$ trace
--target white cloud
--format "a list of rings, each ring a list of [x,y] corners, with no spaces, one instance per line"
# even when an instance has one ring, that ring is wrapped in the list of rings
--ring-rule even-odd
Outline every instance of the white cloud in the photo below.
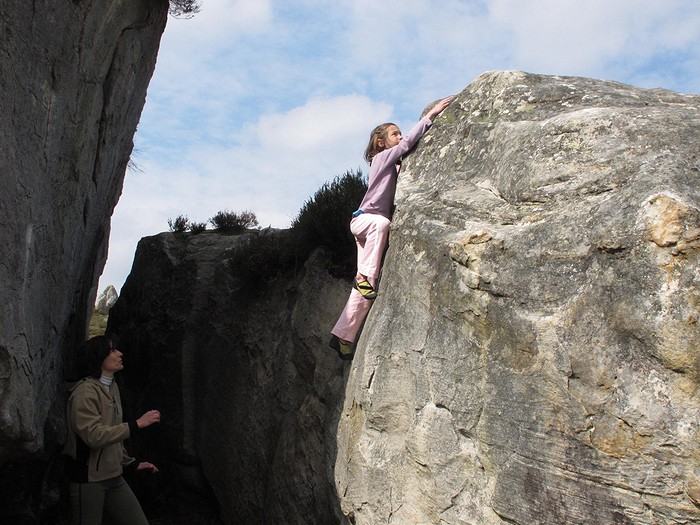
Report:
[[[225,48],[233,46],[244,37],[251,34],[259,34],[269,30],[273,20],[273,12],[270,0],[205,0],[199,13],[191,19],[169,19],[164,37],[164,43],[171,47],[183,56],[189,56],[196,60],[197,56],[196,50],[201,47],[210,48]]]
[[[222,128],[230,127],[230,123],[217,123],[215,117],[229,115],[222,108],[238,106],[241,98],[249,95],[254,84],[246,57],[254,55],[252,51],[258,47],[249,44],[263,38],[271,31],[274,20],[270,0],[210,0],[203,3],[202,11],[191,19],[169,19],[161,44],[156,71],[150,85],[148,99],[141,125],[149,133],[151,126],[159,130],[166,129],[172,134],[186,135],[191,119],[204,120],[206,126],[212,125],[211,134],[205,133],[208,138]]]
[[[340,96],[335,98],[311,99],[306,104],[283,113],[261,115],[258,121],[250,125],[230,144],[222,144],[191,152],[185,163],[197,172],[205,187],[199,189],[208,202],[218,202],[219,207],[227,202],[256,203],[258,207],[252,208],[263,219],[268,216],[285,214],[285,223],[267,221],[278,227],[287,226],[306,198],[310,197],[322,183],[344,172],[361,166],[364,143],[376,121],[388,118],[391,109],[388,105],[374,102],[364,96]]]
[[[113,283],[119,290],[129,270],[124,253],[132,257],[139,238],[168,230],[168,220],[184,214],[192,222],[205,222],[216,213],[223,210],[255,212],[261,226],[288,227],[305,201],[325,182],[348,171],[363,168],[362,154],[371,129],[378,123],[389,118],[392,108],[387,104],[374,102],[366,97],[351,95],[323,99],[313,98],[304,105],[283,113],[262,115],[229,144],[224,143],[188,149],[180,157],[136,160],[141,172],[127,174],[123,195],[114,214],[108,266],[101,280],[101,288]]]
[[[369,98],[355,95],[330,98],[313,98],[304,106],[293,109],[287,113],[263,116],[257,124],[257,139],[264,148],[272,150],[284,150],[298,152],[306,156],[321,156],[326,151],[336,149],[344,144],[348,136],[354,137],[359,131],[368,130],[368,122],[389,117],[391,108],[385,104],[374,104]]]
[[[491,0],[490,13],[493,22],[512,38],[511,55],[515,67],[538,73],[557,74],[570,74],[625,81],[627,76],[634,76],[636,70],[644,69],[657,57],[669,51],[690,51],[697,57],[700,40],[700,4],[692,0],[673,0],[666,2],[640,2],[636,0],[618,0],[611,2],[604,0],[534,0],[527,2],[518,2],[511,0]]]
[[[351,169],[364,168],[362,154],[370,129],[388,119],[407,130],[427,104],[445,95],[461,91],[484,70],[521,69],[536,73],[581,75],[697,93],[700,85],[700,5],[696,0],[668,0],[662,3],[633,0],[390,0],[375,2],[369,0],[273,2],[269,0],[204,0],[202,11],[191,20],[170,20],[161,44],[158,62],[136,139],[135,161],[143,173],[127,174],[123,195],[114,215],[108,264],[100,284],[120,287],[129,269],[138,238],[167,230],[167,219],[182,214],[201,223],[222,209],[255,211],[262,225],[286,226],[304,203],[324,182]]]

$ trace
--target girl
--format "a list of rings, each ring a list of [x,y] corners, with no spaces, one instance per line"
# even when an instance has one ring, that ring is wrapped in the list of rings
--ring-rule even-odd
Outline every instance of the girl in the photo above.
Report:
[[[332,331],[332,335],[329,346],[337,351],[341,359],[353,359],[353,343],[377,293],[376,289],[382,259],[387,242],[398,173],[402,156],[410,150],[431,125],[434,118],[438,115],[450,104],[452,97],[448,97],[438,102],[409,132],[405,139],[396,125],[392,123],[381,124],[372,131],[368,145],[365,151],[365,158],[370,164],[368,189],[357,211],[353,213],[350,228],[356,240],[358,257],[357,271],[350,296],[341,315]]]
[[[119,388],[114,380],[114,374],[123,369],[122,354],[116,347],[116,336],[98,336],[92,338],[80,347],[77,357],[81,380],[72,387],[67,409],[67,422],[68,430],[64,452],[67,456],[66,466],[72,510],[72,523],[76,525],[102,525],[103,513],[110,516],[112,523],[120,525],[149,525],[137,499],[121,475],[124,467],[156,473],[158,469],[150,462],[138,462],[127,454],[122,442],[133,436],[138,430],[160,422],[160,413],[156,410],[148,411],[135,421],[123,422]]]

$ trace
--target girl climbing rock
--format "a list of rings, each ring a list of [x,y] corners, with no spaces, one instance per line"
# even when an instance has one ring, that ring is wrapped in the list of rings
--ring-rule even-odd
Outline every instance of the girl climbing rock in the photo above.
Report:
[[[381,268],[382,259],[387,243],[397,179],[402,157],[409,152],[431,125],[433,120],[450,104],[452,97],[447,97],[440,101],[403,137],[398,127],[392,123],[385,123],[378,126],[372,131],[365,153],[365,159],[370,165],[368,189],[358,209],[352,215],[350,229],[356,241],[358,258],[356,274],[350,296],[333,330],[329,346],[337,351],[341,359],[352,359],[354,352],[353,346],[361,326],[377,294],[377,283]]]

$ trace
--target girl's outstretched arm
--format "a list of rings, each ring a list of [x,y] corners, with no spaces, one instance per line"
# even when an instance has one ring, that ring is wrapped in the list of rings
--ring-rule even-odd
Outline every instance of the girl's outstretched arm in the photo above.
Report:
[[[376,169],[380,172],[383,168],[382,166],[394,165],[401,157],[411,149],[430,126],[433,119],[447,107],[451,102],[454,97],[450,96],[441,100],[429,111],[425,115],[409,132],[399,143],[391,148],[382,151],[376,154],[372,162],[372,166],[381,166]],[[426,119],[431,122],[425,122]],[[370,181],[372,176],[370,173]]]
[[[426,115],[431,121],[445,109],[451,102],[454,97],[450,96],[439,101]]]

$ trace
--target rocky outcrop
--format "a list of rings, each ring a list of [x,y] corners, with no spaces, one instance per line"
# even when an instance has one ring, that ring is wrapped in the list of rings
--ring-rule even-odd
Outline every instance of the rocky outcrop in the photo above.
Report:
[[[95,310],[103,315],[107,315],[109,311],[116,303],[118,299],[118,295],[113,285],[108,285],[102,293],[98,297],[95,303]]]
[[[134,410],[159,407],[164,415],[148,452],[194,487],[212,486],[227,523],[479,524],[671,524],[700,522],[700,404],[699,400],[700,160],[700,97],[586,79],[496,72],[484,74],[454,99],[403,165],[393,226],[379,296],[367,320],[353,363],[344,365],[326,346],[327,336],[348,294],[349,283],[329,277],[322,254],[315,254],[298,274],[250,286],[243,262],[263,260],[246,246],[254,236],[160,234],[140,242],[133,270],[109,319],[127,354],[127,386]]]
[[[327,346],[328,333],[349,292],[349,284],[328,275],[323,254],[317,253],[300,270],[272,280],[257,279],[249,261],[263,259],[251,243],[261,239],[275,243],[284,232],[264,231],[235,236],[209,232],[196,235],[165,233],[140,240],[132,269],[116,305],[110,310],[109,331],[118,333],[125,356],[124,387],[125,410],[135,414],[156,406],[163,414],[160,426],[151,430],[138,453],[158,464],[175,503],[181,494],[206,494],[212,489],[226,523],[336,524],[339,511],[332,481],[336,421],[344,387],[344,365]]]
[[[700,142],[700,97],[579,78],[535,76],[515,71],[483,74],[455,100],[403,166],[381,293],[370,315],[348,381],[339,429],[335,477],[343,511],[356,525],[389,523],[436,524],[674,524],[700,521],[700,511],[693,501],[700,478],[700,361]]]
[[[0,464],[43,452],[45,442],[61,439],[63,403],[59,396],[65,349],[85,338],[88,317],[94,303],[97,281],[104,265],[112,211],[121,192],[122,182],[132,148],[132,139],[144,103],[168,9],[166,0],[113,0],[45,2],[5,0],[0,15],[0,111],[4,117],[0,126],[0,213],[3,223],[0,233],[0,282],[3,289],[0,304]]]

